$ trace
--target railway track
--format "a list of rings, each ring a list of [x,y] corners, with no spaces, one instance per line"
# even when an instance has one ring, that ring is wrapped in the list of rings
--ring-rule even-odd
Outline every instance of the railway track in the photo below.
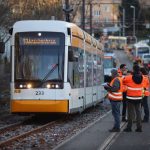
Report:
[[[30,119],[34,116],[33,115],[25,116],[20,116],[13,114],[8,113],[10,112],[7,113],[3,112],[2,116],[0,113],[0,131],[1,129],[5,130],[5,128],[6,128],[12,125],[12,126],[18,123],[20,123]]]
[[[0,129],[0,141],[1,139],[0,145],[0,149],[10,145],[15,142],[19,141],[24,138],[25,138],[33,134],[35,134],[43,130],[48,127],[50,127],[55,124],[58,120],[53,120],[55,121],[51,121],[43,125],[37,125],[39,126],[33,125],[25,125],[24,122],[17,123]]]
[[[35,119],[39,122],[35,122],[34,119],[29,121],[20,126],[19,123],[16,128],[15,130],[15,124],[10,130],[8,126],[5,133],[4,131],[2,135],[0,132],[0,150],[13,149],[52,149],[65,140],[71,137],[78,132],[84,128],[89,124],[98,118],[102,115],[109,110],[109,108],[104,106],[99,105],[93,108],[88,109],[84,112],[81,114],[74,114],[66,116],[67,115],[60,116],[53,118],[51,118],[48,114],[48,118],[50,117],[51,120],[45,120],[50,122],[43,123],[43,125],[39,124],[39,123],[43,122],[39,119],[39,115],[37,119],[35,116]],[[18,129],[18,128],[22,128],[23,129]],[[27,128],[27,129],[24,128],[28,127]],[[43,114],[42,117],[43,119]],[[2,129],[1,127],[0,130]]]

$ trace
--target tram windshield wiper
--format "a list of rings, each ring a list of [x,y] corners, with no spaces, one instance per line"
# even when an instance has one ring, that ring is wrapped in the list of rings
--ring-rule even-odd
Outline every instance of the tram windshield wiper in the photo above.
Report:
[[[48,78],[54,71],[58,66],[58,64],[54,64],[52,67],[41,81],[41,84],[45,82]]]

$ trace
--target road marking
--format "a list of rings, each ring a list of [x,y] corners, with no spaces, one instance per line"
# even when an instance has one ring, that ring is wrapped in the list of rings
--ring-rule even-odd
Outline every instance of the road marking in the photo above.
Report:
[[[111,133],[111,134],[104,142],[98,149],[99,150],[108,150],[110,147],[115,141],[121,133],[122,132],[114,132],[116,133]],[[121,129],[124,129],[126,124],[125,122],[123,123],[121,123]]]

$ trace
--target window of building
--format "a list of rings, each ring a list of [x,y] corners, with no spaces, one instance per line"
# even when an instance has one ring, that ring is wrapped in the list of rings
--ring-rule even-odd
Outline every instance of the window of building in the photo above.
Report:
[[[109,12],[109,6],[108,5],[104,5],[104,10],[105,12]]]
[[[94,10],[93,12],[93,16],[100,16],[100,10]]]
[[[104,20],[105,22],[109,22],[109,18],[107,17],[105,17]]]

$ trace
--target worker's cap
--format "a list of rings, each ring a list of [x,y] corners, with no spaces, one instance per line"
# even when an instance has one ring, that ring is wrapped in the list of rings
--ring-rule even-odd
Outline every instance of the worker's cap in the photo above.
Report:
[[[112,75],[114,76],[118,75],[118,71],[116,69],[112,69],[111,72]]]
[[[126,68],[126,64],[121,64],[120,67],[121,68],[119,69]]]

